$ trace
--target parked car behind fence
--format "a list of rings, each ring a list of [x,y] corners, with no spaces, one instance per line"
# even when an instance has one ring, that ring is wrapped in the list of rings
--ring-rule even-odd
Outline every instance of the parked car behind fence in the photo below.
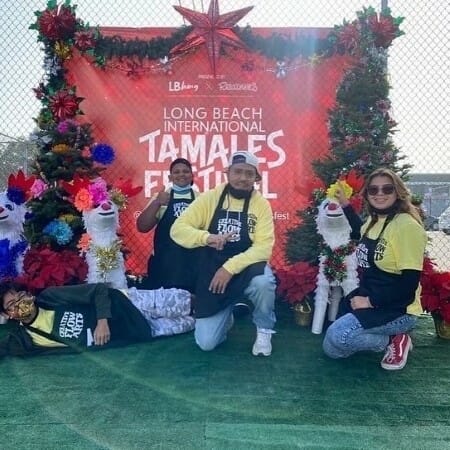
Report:
[[[438,222],[439,226],[439,230],[444,232],[446,235],[450,234],[450,207],[449,207],[439,216],[439,220]]]
[[[424,219],[423,221],[425,229],[428,231],[438,231],[439,229],[439,218],[431,215],[427,215]]]

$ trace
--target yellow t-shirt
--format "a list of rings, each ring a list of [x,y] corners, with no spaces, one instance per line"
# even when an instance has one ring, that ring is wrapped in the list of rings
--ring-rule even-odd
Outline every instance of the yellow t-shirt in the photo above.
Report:
[[[401,213],[394,217],[394,219],[388,224],[381,237],[376,248],[374,257],[376,266],[381,270],[389,273],[400,274],[402,270],[408,269],[421,271],[423,267],[423,262],[427,240],[427,236],[423,226],[416,221],[412,216],[406,213]],[[408,306],[407,313],[417,315],[422,314],[422,309],[420,303],[420,297],[421,287],[419,286],[417,290],[414,302]],[[378,221],[369,231],[367,235],[368,239],[377,239],[385,222],[384,218]],[[362,234],[366,230],[368,223],[362,226]]]
[[[43,331],[47,333],[51,333],[53,327],[55,312],[50,310],[39,308],[38,314],[32,324],[33,327]],[[62,343],[55,341],[49,339],[39,334],[32,331],[27,328],[25,328],[27,332],[30,336],[34,344],[39,346],[48,347],[66,347],[66,345]]]

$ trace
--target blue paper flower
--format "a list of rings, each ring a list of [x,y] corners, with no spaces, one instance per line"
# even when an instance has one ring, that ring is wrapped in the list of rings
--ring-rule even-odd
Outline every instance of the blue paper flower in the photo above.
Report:
[[[43,230],[44,234],[51,236],[60,245],[64,245],[70,242],[73,237],[73,232],[69,225],[64,221],[59,220],[55,219],[45,226]]]
[[[91,150],[92,157],[95,162],[105,165],[111,164],[115,158],[115,153],[112,147],[106,144],[96,144]]]

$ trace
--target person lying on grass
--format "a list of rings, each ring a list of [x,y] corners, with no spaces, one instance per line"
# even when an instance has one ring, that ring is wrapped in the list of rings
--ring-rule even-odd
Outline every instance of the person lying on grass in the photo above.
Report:
[[[0,342],[0,355],[29,356],[46,353],[79,352],[84,350],[109,347],[134,342],[150,341],[153,337],[176,334],[191,331],[195,325],[195,319],[191,315],[191,295],[188,291],[176,289],[140,290],[133,288],[121,290],[110,288],[104,283],[85,284],[69,286],[49,287],[35,297],[22,286],[11,282],[0,283],[0,314],[14,322],[8,326],[9,332]]]

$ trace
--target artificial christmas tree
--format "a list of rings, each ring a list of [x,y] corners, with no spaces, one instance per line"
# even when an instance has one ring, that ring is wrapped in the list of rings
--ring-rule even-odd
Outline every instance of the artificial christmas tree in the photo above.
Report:
[[[326,195],[326,189],[338,179],[361,178],[375,169],[382,166],[390,168],[405,177],[410,166],[401,162],[404,158],[394,144],[392,139],[396,124],[390,114],[389,86],[387,71],[387,50],[395,38],[403,34],[399,27],[403,18],[393,18],[387,8],[379,16],[373,8],[366,8],[357,13],[357,20],[335,27],[332,37],[338,52],[347,53],[353,56],[354,62],[350,69],[346,71],[337,92],[335,107],[329,111],[329,131],[330,151],[326,157],[312,162],[314,173],[321,182],[322,186],[311,193],[310,204],[304,209],[297,212],[300,221],[298,225],[288,230],[285,251],[286,260],[290,263],[305,261],[317,264],[321,241],[316,228],[317,207]]]
[[[82,98],[76,95],[76,88],[68,84],[65,76],[64,61],[71,57],[71,46],[76,41],[78,34],[84,30],[84,26],[75,16],[75,8],[67,4],[59,6],[51,0],[46,11],[36,13],[37,21],[30,27],[39,31],[38,40],[44,44],[45,57],[44,62],[45,78],[34,91],[42,106],[39,115],[35,120],[38,127],[31,137],[38,150],[38,154],[31,168],[36,180],[32,188],[32,197],[27,203],[28,212],[24,227],[25,236],[31,248],[25,255],[24,264],[24,272],[20,280],[28,285],[29,289],[40,289],[48,286],[84,282],[87,275],[87,265],[78,253],[77,245],[84,231],[81,212],[65,185],[81,179],[88,184],[90,180],[98,179],[105,167],[114,160],[114,151],[110,146],[103,144],[95,144],[91,132],[91,125],[78,120]],[[93,198],[96,192],[90,192]]]

